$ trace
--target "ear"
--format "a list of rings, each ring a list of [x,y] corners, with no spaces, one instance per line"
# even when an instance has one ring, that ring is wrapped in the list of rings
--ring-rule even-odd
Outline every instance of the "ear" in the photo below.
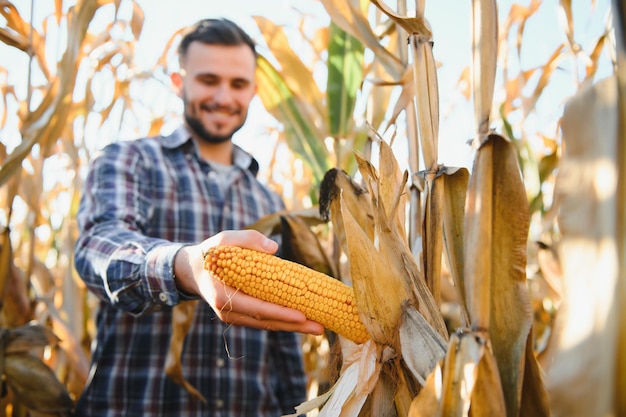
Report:
[[[178,72],[174,72],[170,75],[170,79],[172,84],[173,85],[178,96],[181,96],[183,88],[182,83],[183,85],[182,77],[180,73]]]

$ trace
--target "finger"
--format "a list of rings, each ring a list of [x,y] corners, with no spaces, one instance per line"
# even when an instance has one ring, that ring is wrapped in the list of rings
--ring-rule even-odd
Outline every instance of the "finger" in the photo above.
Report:
[[[278,248],[278,244],[261,233],[255,230],[235,230],[231,231],[224,231],[217,234],[205,241],[204,250],[208,249],[208,247],[220,245],[226,245],[237,246],[269,253],[274,253]]]
[[[277,330],[316,334],[322,334],[324,330],[323,326],[316,322],[306,319],[305,314],[297,310],[260,300],[238,291],[231,287],[225,287],[224,290],[225,299],[219,300],[216,304],[217,309],[216,313],[222,321],[238,325],[248,326],[261,329],[277,331]]]
[[[224,322],[239,326],[243,326],[271,331],[281,331],[294,332],[317,335],[323,334],[324,330],[323,326],[316,322],[309,320],[299,323],[270,320],[259,320],[255,318],[241,314],[231,312],[223,315],[220,319]]]
[[[279,321],[295,323],[301,323],[306,321],[306,316],[301,311],[261,300],[239,291],[232,287],[222,284],[216,295],[216,299],[214,304],[218,314],[234,313],[250,317],[260,321]]]

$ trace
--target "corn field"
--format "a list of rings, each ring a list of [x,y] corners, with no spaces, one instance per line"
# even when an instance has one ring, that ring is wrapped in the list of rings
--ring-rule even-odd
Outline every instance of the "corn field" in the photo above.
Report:
[[[284,196],[289,209],[249,226],[265,233],[281,232],[287,258],[352,285],[359,315],[371,338],[360,345],[328,331],[324,336],[302,336],[311,398],[296,411],[309,416],[552,416],[585,417],[626,416],[626,223],[622,214],[626,209],[626,114],[625,1],[471,1],[465,65],[459,69],[455,103],[443,109],[438,73],[447,69],[437,51],[456,46],[439,44],[444,27],[431,27],[428,14],[435,1],[319,0],[330,22],[311,31],[307,15],[290,30],[261,15],[252,17],[262,36],[258,66],[259,100],[281,126],[268,132],[275,148],[263,180]],[[138,136],[159,133],[180,117],[166,78],[175,64],[176,32],[163,48],[153,68],[143,71],[136,62],[136,46],[146,18],[139,2],[131,0],[58,0],[45,20],[33,22],[16,1],[0,0],[0,85],[3,95],[0,107],[0,330],[1,416],[68,416],[88,377],[96,304],[72,268],[72,254],[77,232],[75,217],[90,154],[126,131]],[[469,166],[446,166],[440,155],[449,142],[440,134],[457,111],[465,111],[473,127],[465,145],[471,154]],[[185,335],[182,325],[172,336],[167,374],[198,397],[202,395],[186,382],[177,361]],[[543,32],[557,32],[562,36],[553,51],[537,62]],[[188,306],[184,303],[174,308],[183,323]],[[580,34],[593,23],[600,29],[583,39]],[[25,81],[25,91],[10,82],[18,77]]]

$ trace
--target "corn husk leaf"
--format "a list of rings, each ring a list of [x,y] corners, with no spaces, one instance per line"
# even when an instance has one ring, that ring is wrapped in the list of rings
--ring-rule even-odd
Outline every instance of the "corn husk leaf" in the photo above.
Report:
[[[399,361],[390,361],[384,363],[378,377],[378,380],[367,401],[364,405],[363,410],[367,412],[372,416],[401,416],[406,415],[396,408],[405,400],[397,398],[404,395],[405,391],[402,387],[402,381],[397,378],[394,367]],[[411,393],[406,392],[406,397],[409,402],[412,397]]]
[[[320,203],[320,216],[327,221],[332,220],[333,226],[333,230],[337,237],[344,252],[348,252],[346,232],[346,228],[341,213],[341,204],[345,205],[349,209],[360,228],[365,234],[368,240],[374,241],[374,216],[372,210],[371,201],[367,190],[353,180],[345,171],[335,168],[328,171],[325,175],[320,188],[320,195],[319,199]]]
[[[529,224],[528,203],[520,174],[516,152],[512,144],[499,135],[491,134],[477,152],[469,189],[466,227],[465,232],[466,244],[465,249],[476,248],[488,249],[465,254],[466,303],[472,326],[477,329],[488,329],[493,351],[498,363],[509,415],[517,415],[521,393],[526,341],[532,325],[532,316],[526,283],[526,246]]]
[[[359,414],[370,394],[376,386],[381,372],[382,365],[390,359],[393,354],[392,350],[370,340],[358,345],[340,336],[341,350],[343,354],[342,368],[338,379],[326,393],[303,403],[296,407],[296,412],[282,417],[295,417],[321,407],[318,417],[353,417]]]
[[[391,153],[383,142],[380,147],[381,154],[380,161],[384,161],[386,166],[381,168],[380,176],[373,165],[357,154],[359,168],[369,191],[374,218],[375,230],[374,240],[370,239],[356,220],[352,210],[341,201],[341,220],[343,224],[356,302],[363,322],[377,342],[392,346],[398,351],[398,328],[402,312],[402,304],[406,301],[412,302],[424,317],[442,336],[447,337],[447,331],[441,314],[424,282],[424,278],[412,254],[405,236],[403,227],[398,220],[402,218],[396,211],[404,211],[407,174],[401,176]]]
[[[399,332],[402,357],[408,368],[423,387],[426,383],[427,376],[432,373],[439,361],[445,357],[447,347],[445,339],[436,331],[432,327],[414,307],[406,303],[403,306],[403,312]]]
[[[397,345],[397,332],[401,315],[401,306],[403,302],[412,299],[411,291],[402,268],[403,257],[402,252],[395,251],[395,258],[387,257],[378,251],[374,244],[359,225],[349,209],[341,198],[341,216],[346,238],[348,258],[350,262],[351,279],[355,294],[356,303],[362,320],[374,340],[385,345]],[[393,249],[398,249],[396,243]],[[376,209],[377,214],[382,210]],[[376,221],[380,221],[377,215]]]
[[[385,211],[385,217],[389,219],[390,225],[400,237],[405,235],[405,219],[406,217],[404,209],[408,201],[406,185],[408,178],[408,172],[402,172],[390,146],[387,142],[381,140],[379,143],[379,174],[374,166],[359,153],[355,151],[355,156],[359,170],[363,176],[366,183],[378,185],[371,187],[372,197],[386,203],[383,207]]]

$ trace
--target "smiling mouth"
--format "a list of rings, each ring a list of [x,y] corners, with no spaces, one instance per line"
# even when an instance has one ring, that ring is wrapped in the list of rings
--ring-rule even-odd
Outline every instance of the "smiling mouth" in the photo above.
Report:
[[[228,116],[238,115],[241,112],[237,109],[232,107],[215,105],[204,105],[200,107],[203,110],[213,114]]]

